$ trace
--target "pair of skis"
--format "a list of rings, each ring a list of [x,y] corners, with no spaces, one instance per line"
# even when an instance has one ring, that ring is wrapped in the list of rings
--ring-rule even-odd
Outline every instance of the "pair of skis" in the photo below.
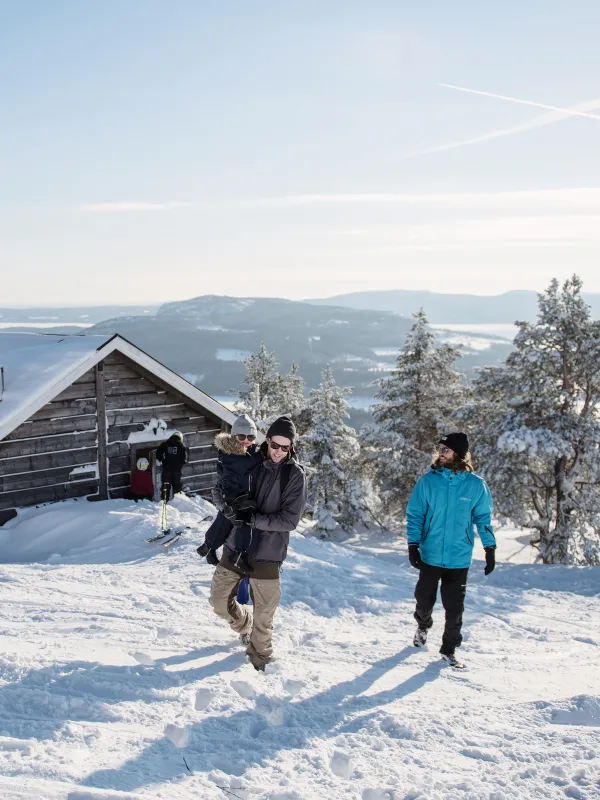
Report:
[[[146,543],[160,542],[164,547],[168,547],[180,539],[184,532],[191,529],[190,526],[186,526],[186,528],[179,530],[172,534],[171,529],[167,529],[154,536],[145,539]]]
[[[173,532],[167,526],[167,504],[170,493],[170,487],[168,483],[163,486],[163,498],[161,514],[161,530],[157,535],[144,539],[148,543],[160,542],[162,546],[169,547],[178,541],[186,530],[191,530],[190,526],[181,529]],[[200,521],[204,522],[212,520],[212,516],[208,515]]]

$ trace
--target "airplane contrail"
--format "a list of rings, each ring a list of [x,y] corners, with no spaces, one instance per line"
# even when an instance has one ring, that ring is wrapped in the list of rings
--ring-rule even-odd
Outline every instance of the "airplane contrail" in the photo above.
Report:
[[[463,92],[502,100],[524,105],[536,107],[551,111],[564,113],[570,116],[580,116],[588,118],[600,120],[600,115],[592,114],[588,112],[563,108],[507,96],[500,95],[488,92],[481,91],[444,83],[439,83],[438,86]]]
[[[434,146],[413,152],[405,156],[402,160],[409,160],[419,156],[447,151],[470,145],[477,144],[499,138],[543,127],[569,118],[577,111],[590,111],[600,108],[600,98],[578,104],[563,111],[553,111],[540,114],[525,122],[517,125],[493,130],[472,137]]]

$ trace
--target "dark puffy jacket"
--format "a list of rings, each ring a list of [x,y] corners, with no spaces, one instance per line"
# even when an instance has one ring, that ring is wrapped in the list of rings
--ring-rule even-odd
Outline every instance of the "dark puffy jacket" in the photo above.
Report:
[[[279,566],[286,559],[290,532],[296,529],[302,516],[306,500],[306,479],[304,470],[298,462],[292,458],[277,464],[267,458],[256,470],[253,476],[253,494],[256,500],[256,512],[250,533],[249,562],[253,577],[276,577],[279,572]],[[226,542],[222,565],[229,568],[235,563],[241,531],[237,529],[231,532]],[[284,463],[289,471],[289,478],[282,494],[281,490],[281,476]]]
[[[252,476],[255,469],[262,461],[264,457],[260,451],[253,445],[246,450],[228,433],[220,433],[214,441],[219,453],[217,464],[217,481],[212,490],[212,500],[216,508],[221,512],[224,506],[240,495],[252,493]],[[232,529],[232,523],[220,512],[206,533],[205,542],[210,549],[217,549],[224,544]]]
[[[252,475],[256,467],[263,461],[264,457],[254,444],[246,450],[228,433],[221,433],[216,436],[215,445],[219,452],[216,468],[217,474],[217,480],[212,490],[213,504],[220,510],[238,496],[245,493],[252,494]]]
[[[162,443],[158,448],[156,452],[156,458],[163,466],[167,471],[172,472],[180,471],[187,460],[187,449],[180,438],[174,434],[167,441]]]

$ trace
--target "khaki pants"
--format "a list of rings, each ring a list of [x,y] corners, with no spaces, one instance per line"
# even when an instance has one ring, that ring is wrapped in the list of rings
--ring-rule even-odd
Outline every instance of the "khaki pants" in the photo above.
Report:
[[[216,567],[211,586],[210,603],[215,613],[227,622],[235,632],[241,634],[250,633],[250,642],[246,651],[250,661],[256,667],[262,667],[271,659],[273,652],[272,642],[273,620],[280,601],[280,579],[262,579],[250,578],[250,592],[254,609],[253,614],[245,607],[238,604],[236,597],[239,584],[242,578],[238,574],[219,565]]]

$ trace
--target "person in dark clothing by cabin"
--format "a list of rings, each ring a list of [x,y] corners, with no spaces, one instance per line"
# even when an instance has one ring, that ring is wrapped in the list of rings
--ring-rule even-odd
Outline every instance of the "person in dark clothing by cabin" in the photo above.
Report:
[[[161,495],[164,499],[167,491],[169,494],[166,499],[168,500],[170,496],[170,487],[174,495],[182,491],[181,474],[182,469],[187,460],[187,449],[183,443],[183,436],[180,432],[175,431],[168,440],[162,443],[158,448],[156,452],[157,461],[162,464],[162,476]]]

